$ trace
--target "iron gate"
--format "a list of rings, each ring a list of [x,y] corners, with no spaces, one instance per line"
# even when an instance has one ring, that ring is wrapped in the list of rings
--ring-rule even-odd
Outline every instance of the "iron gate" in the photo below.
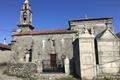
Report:
[[[62,60],[43,60],[42,63],[43,72],[64,72],[64,66]]]

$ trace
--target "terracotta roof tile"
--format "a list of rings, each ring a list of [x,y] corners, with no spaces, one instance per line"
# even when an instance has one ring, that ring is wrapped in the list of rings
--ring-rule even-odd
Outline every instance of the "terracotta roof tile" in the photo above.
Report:
[[[2,44],[0,44],[0,49],[5,50],[10,50],[12,48],[10,46]]]
[[[78,31],[70,30],[43,30],[39,31],[32,31],[26,32],[22,33],[24,32],[18,33],[13,34],[13,36],[17,36],[28,35],[38,35],[51,34],[56,34],[69,33],[76,33]]]

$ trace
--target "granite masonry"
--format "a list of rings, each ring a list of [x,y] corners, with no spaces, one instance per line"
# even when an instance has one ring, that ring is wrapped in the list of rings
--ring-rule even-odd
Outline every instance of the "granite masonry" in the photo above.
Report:
[[[78,77],[82,78],[91,79],[95,78],[99,75],[106,74],[117,74],[119,73],[120,63],[120,39],[116,34],[114,30],[114,28],[112,24],[112,19],[111,17],[101,18],[88,19],[74,20],[70,20],[69,23],[69,27],[68,29],[58,30],[41,30],[37,31],[33,30],[35,28],[32,24],[32,13],[30,4],[28,0],[25,0],[25,1],[21,10],[20,15],[20,22],[18,26],[18,30],[12,34],[13,41],[12,42],[12,50],[14,53],[12,62],[23,63],[36,63],[38,66],[38,72],[42,74],[43,73],[49,73],[53,74],[51,72],[61,73],[61,72],[65,74],[78,76]]]

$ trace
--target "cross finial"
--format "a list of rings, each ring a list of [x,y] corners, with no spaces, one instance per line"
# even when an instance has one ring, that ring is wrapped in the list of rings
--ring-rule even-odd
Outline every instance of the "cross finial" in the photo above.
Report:
[[[29,0],[25,0],[25,3],[29,3]]]

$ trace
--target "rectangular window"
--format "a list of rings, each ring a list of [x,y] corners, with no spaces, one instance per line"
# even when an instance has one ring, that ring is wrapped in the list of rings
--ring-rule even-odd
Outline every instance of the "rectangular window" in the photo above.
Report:
[[[55,40],[52,40],[53,46],[55,46]]]

